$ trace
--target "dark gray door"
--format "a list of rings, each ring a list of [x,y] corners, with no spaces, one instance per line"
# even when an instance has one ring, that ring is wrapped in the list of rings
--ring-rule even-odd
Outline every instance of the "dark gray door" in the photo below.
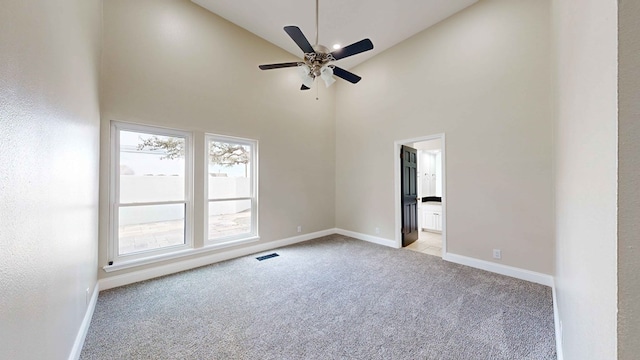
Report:
[[[402,201],[401,205],[402,211],[402,247],[406,246],[417,240],[419,235],[418,224],[417,182],[417,150],[407,146],[402,146],[401,151],[401,187]]]

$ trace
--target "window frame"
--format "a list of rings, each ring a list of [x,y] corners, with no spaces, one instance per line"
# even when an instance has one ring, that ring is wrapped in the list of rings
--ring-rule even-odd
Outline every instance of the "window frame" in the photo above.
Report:
[[[131,263],[146,262],[155,258],[159,259],[194,248],[193,236],[194,206],[193,196],[194,192],[193,175],[194,170],[193,151],[194,142],[192,133],[180,130],[155,126],[121,122],[117,121],[111,121],[110,144],[111,150],[109,214],[108,266]],[[151,135],[180,137],[185,139],[184,154],[185,169],[184,200],[146,202],[120,203],[120,131],[138,132]],[[184,244],[181,244],[127,254],[119,255],[119,209],[125,207],[178,204],[185,203],[184,218]]]
[[[258,140],[214,134],[210,133],[205,133],[204,140],[205,147],[204,152],[204,193],[205,197],[204,202],[204,217],[205,221],[204,228],[204,246],[208,248],[214,248],[225,247],[259,240],[258,226]],[[240,145],[249,146],[250,150],[250,161],[249,165],[250,183],[250,197],[245,197],[210,199],[209,192],[209,181],[211,178],[209,174],[209,150],[211,141],[223,142]],[[251,200],[251,227],[249,232],[245,233],[217,238],[213,240],[209,238],[209,204],[212,202],[237,201],[238,200]]]

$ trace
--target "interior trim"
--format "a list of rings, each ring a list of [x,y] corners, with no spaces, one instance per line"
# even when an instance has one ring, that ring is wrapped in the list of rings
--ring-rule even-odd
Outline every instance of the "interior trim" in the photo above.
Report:
[[[95,310],[99,292],[99,285],[97,282],[94,287],[92,295],[84,315],[83,320],[81,324],[79,329],[68,359],[71,360],[79,360],[81,353],[91,322],[92,317]]]
[[[400,248],[395,241],[379,237],[377,237],[361,233],[351,231],[342,229],[336,228],[335,233],[340,235],[347,236],[361,240],[373,243],[390,247],[395,248]]]
[[[555,278],[553,279],[552,294],[553,303],[554,319],[555,330],[556,348],[556,352],[557,360],[564,360],[563,354],[562,341],[562,328],[559,313],[557,298],[557,293],[555,283]]]
[[[205,245],[205,247],[184,249],[157,255],[152,255],[144,258],[134,259],[126,261],[120,261],[113,264],[104,266],[103,269],[106,272],[112,272],[155,263],[163,261],[175,259],[188,256],[197,255],[203,253],[215,251],[227,247],[235,246],[247,243],[256,242],[261,239],[257,236],[253,236],[248,238],[233,240],[218,244]]]
[[[444,260],[463,265],[515,278],[551,287],[554,287],[553,276],[515,267],[473,258],[446,252],[442,255]]]

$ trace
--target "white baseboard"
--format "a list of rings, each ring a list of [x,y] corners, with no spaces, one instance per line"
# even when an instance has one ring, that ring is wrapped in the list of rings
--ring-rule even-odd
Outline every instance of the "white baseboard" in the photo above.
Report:
[[[442,256],[444,260],[472,267],[527,281],[532,282],[551,287],[553,287],[553,277],[550,275],[540,273],[505,265],[455,254],[450,253],[446,253]]]
[[[267,242],[248,247],[230,250],[190,259],[175,262],[146,269],[131,272],[102,279],[98,281],[100,291],[130,284],[199,267],[209,265],[218,262],[232,259],[297,243],[336,233],[334,228],[322,231],[316,232],[288,238],[275,241]]]
[[[80,356],[83,345],[90,326],[92,317],[95,309],[98,297],[99,289],[99,285],[100,284],[96,283],[90,300],[88,305],[82,322],[77,334],[70,354],[68,360],[78,360]]]
[[[562,329],[561,329],[558,305],[557,300],[557,295],[555,283],[555,279],[552,288],[552,295],[554,316],[555,332],[556,346],[556,350],[557,360],[563,360]]]
[[[347,230],[336,228],[335,233],[345,236],[347,236],[361,240],[373,243],[390,247],[394,248],[398,248],[398,247],[395,241],[383,238],[355,232]]]

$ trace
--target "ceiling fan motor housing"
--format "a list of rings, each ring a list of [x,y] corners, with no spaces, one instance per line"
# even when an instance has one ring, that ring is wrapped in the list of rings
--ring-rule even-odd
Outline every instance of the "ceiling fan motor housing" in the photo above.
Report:
[[[325,46],[317,44],[313,46],[315,52],[306,53],[304,59],[305,57],[305,63],[309,66],[310,70],[310,74],[309,75],[315,78],[321,75],[321,71],[324,66],[330,62],[335,60],[329,51]]]

